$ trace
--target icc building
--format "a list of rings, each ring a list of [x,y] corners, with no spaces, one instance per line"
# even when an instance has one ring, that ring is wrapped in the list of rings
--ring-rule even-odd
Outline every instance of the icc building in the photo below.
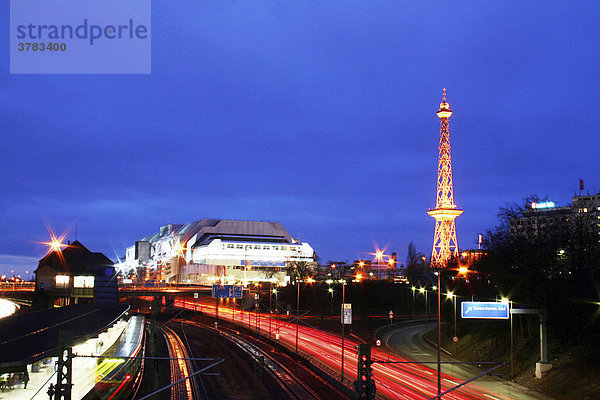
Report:
[[[264,281],[283,283],[289,279],[287,269],[298,262],[314,264],[315,253],[310,245],[292,237],[280,223],[251,221],[204,219],[185,224],[168,224],[161,227],[159,232],[142,238],[126,250],[125,263],[119,266],[124,276],[138,282],[150,281],[207,284],[218,282],[231,284]]]

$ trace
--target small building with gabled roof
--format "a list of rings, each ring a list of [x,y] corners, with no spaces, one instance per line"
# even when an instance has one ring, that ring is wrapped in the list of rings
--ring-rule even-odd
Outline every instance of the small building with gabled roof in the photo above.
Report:
[[[78,241],[74,241],[61,250],[52,251],[39,261],[38,267],[34,272],[36,276],[36,292],[49,295],[51,303],[61,306],[80,303],[110,304],[118,302],[118,288],[114,262],[101,253],[90,251]]]

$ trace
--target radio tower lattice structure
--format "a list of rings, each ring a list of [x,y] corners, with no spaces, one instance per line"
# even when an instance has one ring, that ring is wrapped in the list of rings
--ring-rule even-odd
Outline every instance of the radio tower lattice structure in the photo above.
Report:
[[[431,267],[437,269],[446,267],[449,260],[454,256],[458,256],[458,248],[455,223],[455,219],[464,212],[454,204],[452,170],[450,137],[448,120],[452,114],[449,104],[446,101],[446,87],[443,90],[443,100],[436,115],[440,118],[440,134],[438,168],[436,208],[428,210],[428,214],[436,220],[433,247],[431,259]]]

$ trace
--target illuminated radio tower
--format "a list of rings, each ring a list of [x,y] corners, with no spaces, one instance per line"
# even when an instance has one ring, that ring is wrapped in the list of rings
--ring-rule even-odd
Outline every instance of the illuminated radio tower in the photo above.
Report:
[[[446,101],[446,90],[444,87],[443,92],[443,100],[436,115],[440,118],[440,135],[438,168],[436,208],[428,211],[428,214],[436,220],[433,247],[431,259],[431,268],[443,268],[447,267],[447,263],[452,256],[458,256],[458,248],[455,224],[455,218],[462,214],[463,210],[458,209],[454,203],[450,139],[448,118],[452,115],[452,111]]]

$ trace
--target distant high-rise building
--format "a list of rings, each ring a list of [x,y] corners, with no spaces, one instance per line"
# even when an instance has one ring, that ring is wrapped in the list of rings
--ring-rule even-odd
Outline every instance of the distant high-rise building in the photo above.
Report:
[[[578,226],[582,227],[591,232],[600,232],[600,193],[589,195],[575,195],[572,199],[572,204],[564,206],[557,206],[555,202],[547,200],[540,202],[533,202],[527,205],[523,210],[520,216],[511,218],[509,222],[510,234],[514,237],[521,237],[534,239],[541,238],[551,238],[558,239],[562,236],[566,237]]]

